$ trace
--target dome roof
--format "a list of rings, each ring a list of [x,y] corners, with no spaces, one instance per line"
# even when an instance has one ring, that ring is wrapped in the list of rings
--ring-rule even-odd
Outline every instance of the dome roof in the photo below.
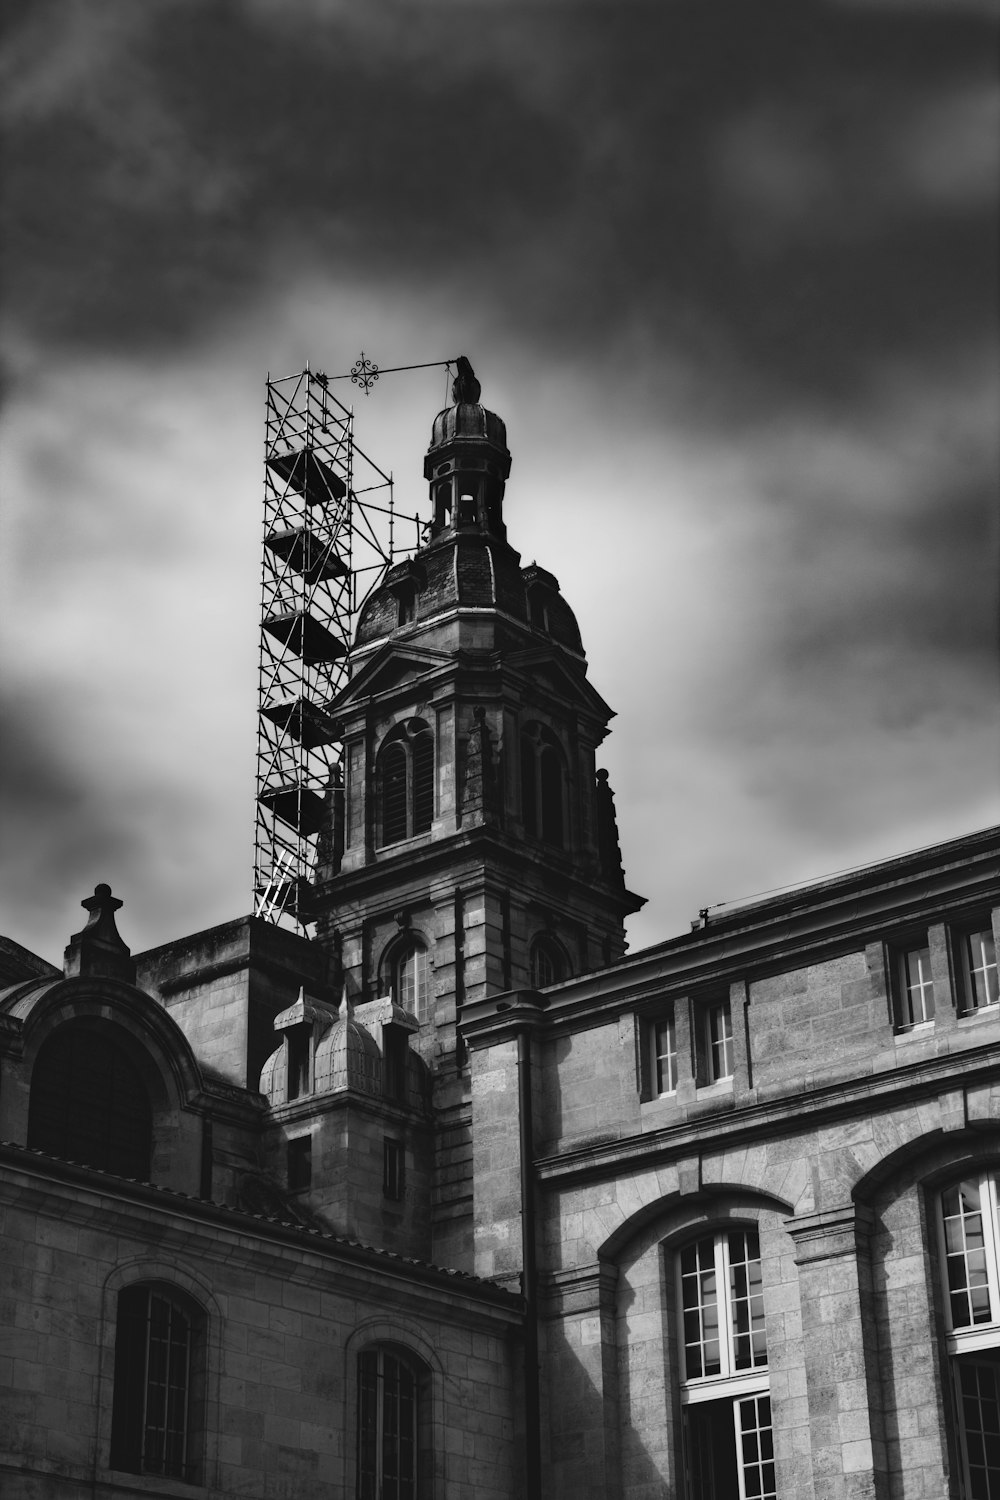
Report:
[[[441,446],[457,440],[485,441],[507,452],[506,428],[502,419],[495,413],[485,408],[482,404],[462,401],[442,410],[434,417],[429,453]]]
[[[377,1043],[365,1027],[349,1018],[339,1020],[316,1041],[313,1062],[313,1095],[333,1093],[351,1089],[377,1097],[381,1095],[381,1054]],[[286,1049],[282,1043],[268,1058],[261,1073],[259,1088],[273,1106],[287,1103],[287,1074]]]
[[[341,1019],[320,1040],[316,1046],[314,1067],[314,1093],[337,1092],[349,1088],[375,1096],[381,1095],[381,1055],[377,1043],[365,1027],[351,1019]]]

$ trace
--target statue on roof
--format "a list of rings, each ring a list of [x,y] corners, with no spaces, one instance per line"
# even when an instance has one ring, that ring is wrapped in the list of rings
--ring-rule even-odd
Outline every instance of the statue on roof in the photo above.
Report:
[[[452,399],[455,404],[475,404],[479,402],[481,394],[481,386],[475,375],[469,359],[465,356],[459,356],[456,362],[456,374],[452,386]]]

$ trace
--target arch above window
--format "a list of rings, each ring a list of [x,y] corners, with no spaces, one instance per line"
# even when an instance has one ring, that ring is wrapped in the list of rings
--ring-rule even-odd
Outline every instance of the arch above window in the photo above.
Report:
[[[60,1025],[41,1046],[32,1074],[29,1107],[28,1146],[121,1176],[149,1180],[153,1138],[150,1098],[130,1047],[117,1038],[114,1027],[99,1020],[75,1019]]]
[[[565,767],[562,749],[551,730],[537,722],[530,722],[522,729],[520,745],[521,789],[521,810],[525,833],[557,848],[565,845]]]
[[[570,967],[562,947],[554,938],[546,934],[538,936],[532,941],[530,949],[530,965],[531,985],[533,989],[542,989],[570,977]]]
[[[391,845],[430,830],[433,822],[435,797],[435,757],[433,732],[423,720],[415,719],[397,726],[383,742],[376,761],[376,841],[379,847]]]

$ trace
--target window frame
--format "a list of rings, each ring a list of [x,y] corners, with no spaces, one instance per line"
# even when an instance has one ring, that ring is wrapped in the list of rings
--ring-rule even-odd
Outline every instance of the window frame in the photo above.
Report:
[[[537,934],[532,938],[529,949],[529,975],[531,987],[538,990],[563,982],[572,976],[568,959],[561,945],[551,934],[544,932]],[[547,978],[539,972],[540,961],[548,963],[552,970],[552,976]]]
[[[568,835],[569,813],[567,759],[559,739],[549,727],[536,720],[530,720],[522,726],[519,739],[520,791],[520,813],[524,835],[554,849],[569,849]]]
[[[109,1467],[116,1472],[199,1484],[204,1464],[205,1390],[207,1371],[207,1317],[203,1308],[183,1289],[157,1278],[129,1283],[118,1290],[115,1306],[115,1329]],[[166,1350],[163,1355],[163,1381],[150,1379],[154,1302],[168,1309]],[[171,1376],[176,1374],[175,1344],[171,1338],[175,1319],[182,1321],[186,1329],[180,1414],[174,1397],[174,1417],[180,1416],[180,1425],[171,1429]],[[162,1424],[156,1427],[148,1420],[151,1390],[160,1390]],[[164,1452],[160,1460],[149,1458],[150,1432],[161,1432]],[[180,1460],[169,1460],[165,1451],[171,1438],[180,1439]]]
[[[427,943],[419,936],[411,934],[393,949],[390,961],[390,991],[393,1002],[420,1021],[425,1019],[431,992],[431,976],[430,953]],[[423,958],[423,964],[415,963],[412,985],[405,971],[410,961]]]
[[[396,1475],[395,1495],[408,1500],[421,1500],[425,1490],[422,1480],[426,1394],[424,1390],[424,1371],[403,1347],[380,1341],[357,1350],[355,1362],[356,1403],[355,1442],[355,1494],[358,1500],[380,1500],[385,1493],[387,1447],[386,1414],[387,1399],[386,1368],[388,1360],[407,1375],[412,1410],[408,1426],[412,1459],[408,1474]],[[369,1414],[374,1393],[374,1423]],[[373,1358],[375,1363],[373,1383],[370,1374]],[[403,1491],[398,1483],[402,1478],[407,1488]],[[366,1447],[374,1457],[367,1461]]]
[[[392,1202],[402,1202],[405,1196],[406,1171],[405,1166],[405,1143],[397,1137],[383,1136],[383,1197]]]
[[[770,1380],[763,1295],[762,1264],[758,1225],[739,1221],[712,1230],[702,1226],[701,1233],[671,1248],[674,1261],[674,1301],[677,1323],[675,1362],[679,1394],[685,1494],[692,1493],[697,1429],[720,1419],[725,1426],[724,1407],[731,1407],[733,1442],[730,1458],[738,1481],[740,1500],[747,1500],[746,1469],[755,1462],[761,1470],[761,1489],[748,1492],[772,1500],[776,1493],[773,1451],[773,1414],[770,1403]],[[710,1246],[710,1255],[703,1266],[695,1262],[701,1298],[703,1274],[713,1276],[719,1370],[706,1374],[688,1374],[688,1314],[698,1312],[700,1335],[706,1326],[700,1314],[709,1302],[685,1302],[685,1281],[692,1273],[684,1270],[684,1257],[692,1252],[697,1256]],[[735,1290],[734,1268],[757,1266],[756,1283],[747,1275],[745,1295]],[[735,1263],[731,1257],[731,1240],[741,1234],[745,1252],[753,1247],[756,1252]],[[736,1341],[749,1337],[750,1366],[740,1367]],[[741,1329],[736,1304],[746,1301],[751,1313],[746,1329]],[[744,1420],[745,1410],[753,1403],[756,1426],[751,1430]],[[762,1358],[756,1358],[754,1331],[762,1334]],[[747,1439],[756,1434],[757,1458],[748,1452]],[[767,1401],[769,1422],[761,1425],[761,1401]],[[770,1465],[771,1487],[764,1489],[763,1470]],[[759,1309],[753,1310],[753,1298],[759,1299]]]
[[[972,919],[955,926],[951,931],[953,964],[958,983],[958,1012],[959,1016],[974,1015],[1000,1004],[1000,966],[996,938],[988,913],[983,920]],[[971,942],[987,938],[993,952],[990,959],[981,954],[981,969],[974,966]],[[987,998],[980,1002],[977,998],[975,974],[983,972]],[[989,998],[992,989],[996,998]]]
[[[928,932],[911,934],[893,942],[889,948],[890,985],[892,1001],[892,1020],[895,1033],[903,1035],[932,1027],[936,1016],[936,1001],[933,970]],[[917,984],[912,984],[909,972],[909,959],[916,956],[919,967]],[[919,1019],[914,1019],[915,1011],[911,1000],[914,989],[919,990],[921,1014]],[[927,1005],[928,998],[930,1008],[928,1014]],[[926,979],[924,967],[926,957]]]
[[[706,1088],[734,1081],[736,1067],[735,1034],[730,995],[720,993],[696,1000],[696,1015],[697,1087]],[[721,1066],[727,1071],[720,1071],[720,1056],[722,1060]]]
[[[398,723],[383,738],[376,754],[374,782],[375,796],[375,844],[378,849],[392,848],[431,831],[437,811],[437,747],[433,728],[424,719],[412,718]],[[392,807],[391,828],[387,800],[390,786],[386,770],[399,759],[401,768],[393,771],[394,786],[402,789],[393,795],[403,800]]]
[[[963,1380],[971,1370],[989,1370],[993,1382],[994,1410],[1000,1415],[1000,1209],[1000,1168],[970,1168],[968,1172],[939,1187],[932,1198],[937,1251],[937,1283],[943,1312],[949,1383],[952,1397],[952,1420],[966,1495],[973,1493],[970,1470],[973,1466],[966,1423],[967,1393],[963,1388]],[[949,1253],[945,1196],[970,1184],[974,1184],[978,1192],[982,1239],[982,1251],[985,1282],[966,1276],[963,1285],[952,1280],[949,1263],[958,1257]],[[990,1317],[986,1320],[956,1323],[954,1313],[955,1295],[968,1295],[970,1313],[974,1305],[971,1293],[975,1287],[986,1287]],[[963,1224],[961,1255],[965,1256],[967,1249]]]
[[[651,1099],[675,1097],[677,1092],[679,1076],[679,1055],[677,1043],[676,1009],[672,1006],[647,1022],[648,1074],[648,1087]],[[673,1078],[668,1087],[663,1087],[663,1062],[665,1058],[669,1060],[668,1076]],[[669,1035],[669,1048],[662,1046],[661,1033]]]

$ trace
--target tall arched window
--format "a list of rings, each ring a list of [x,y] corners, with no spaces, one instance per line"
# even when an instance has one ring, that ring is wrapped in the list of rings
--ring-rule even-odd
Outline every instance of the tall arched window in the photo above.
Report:
[[[137,1474],[153,1474],[195,1483],[200,1465],[199,1401],[204,1380],[204,1318],[196,1304],[166,1283],[132,1285],[118,1294],[111,1455],[111,1468]]]
[[[533,940],[530,951],[531,988],[540,989],[559,982],[568,977],[569,967],[564,953],[557,941],[543,934]]]
[[[152,1146],[152,1111],[146,1089],[130,1051],[114,1036],[114,1027],[80,1018],[60,1026],[41,1047],[32,1073],[28,1130],[28,1146],[121,1176],[149,1180]]]
[[[565,843],[564,791],[565,780],[563,756],[554,735],[543,724],[529,723],[521,734],[521,806],[525,833],[561,848]]]
[[[357,1500],[419,1500],[426,1490],[421,1470],[427,1467],[426,1423],[420,1396],[421,1370],[401,1351],[385,1345],[361,1351],[358,1357]]]
[[[380,846],[390,845],[429,830],[434,818],[434,737],[428,726],[422,720],[412,720],[396,727],[383,744],[378,756],[376,774],[377,796],[377,841]]]
[[[937,1203],[937,1224],[943,1295],[959,1447],[964,1477],[964,1493],[975,1500],[1000,1494],[1000,1262],[1000,1225],[998,1221],[998,1185],[996,1173],[985,1173],[957,1182],[941,1193]]]
[[[736,1229],[702,1238],[683,1248],[676,1257],[676,1278],[679,1309],[681,1393],[688,1500],[731,1500],[752,1496],[762,1500],[776,1499],[759,1240],[754,1229]]]
[[[429,988],[429,964],[427,948],[419,939],[411,938],[398,949],[393,959],[391,983],[392,997],[396,1004],[420,1018],[425,1015]]]

